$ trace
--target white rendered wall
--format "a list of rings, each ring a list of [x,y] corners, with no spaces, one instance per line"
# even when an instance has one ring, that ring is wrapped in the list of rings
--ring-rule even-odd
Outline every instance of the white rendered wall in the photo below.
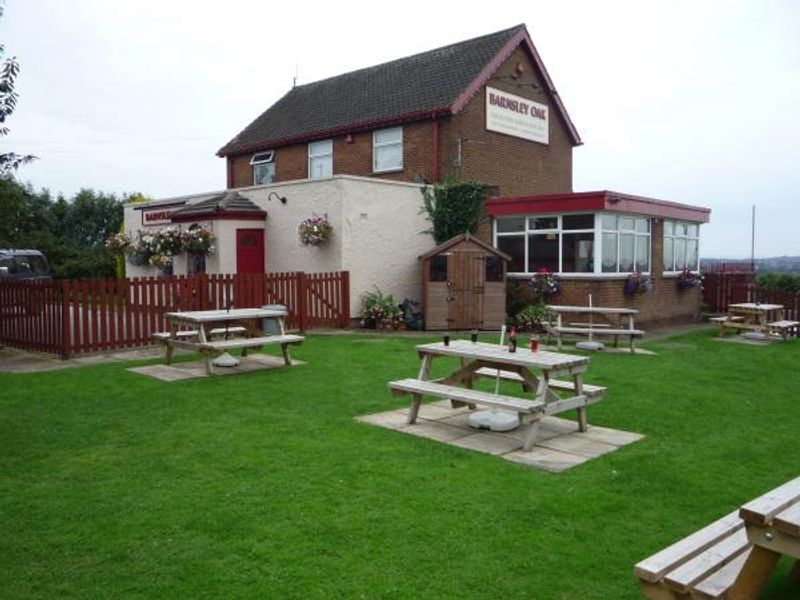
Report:
[[[357,316],[360,310],[363,294],[378,287],[384,294],[392,294],[398,304],[406,298],[422,302],[421,267],[418,257],[435,247],[432,235],[423,232],[431,226],[420,211],[422,205],[421,186],[416,184],[363,179],[356,181],[341,179],[343,206],[343,226],[342,269],[351,272],[351,316]]]
[[[421,212],[421,185],[353,176],[337,176],[321,180],[304,180],[244,188],[235,190],[268,213],[266,221],[237,221],[217,220],[210,224],[217,238],[217,253],[207,258],[207,273],[236,273],[236,228],[265,228],[266,271],[271,272],[302,271],[309,272],[349,270],[351,279],[351,317],[359,314],[363,295],[377,286],[382,292],[392,294],[398,303],[407,297],[421,302],[421,268],[418,257],[434,247],[432,235],[420,233],[430,226]],[[321,247],[303,246],[299,240],[298,229],[300,222],[313,214],[326,214],[333,227],[331,240]],[[132,210],[135,205],[125,205],[126,232],[132,234],[142,227],[140,211]],[[156,269],[126,264],[126,274],[130,277],[159,275]],[[174,258],[174,274],[186,274],[186,257],[182,255]],[[211,195],[207,193],[187,198],[190,204]],[[169,199],[146,205],[150,207],[176,200]],[[285,205],[275,195],[288,199]]]

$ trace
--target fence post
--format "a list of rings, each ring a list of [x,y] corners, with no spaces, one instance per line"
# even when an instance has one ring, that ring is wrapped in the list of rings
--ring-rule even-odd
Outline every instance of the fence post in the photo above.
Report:
[[[305,332],[307,328],[308,324],[307,297],[308,293],[307,287],[306,274],[302,271],[297,273],[297,303],[298,325],[301,332]]]
[[[350,284],[349,271],[341,271],[341,297],[339,305],[340,305],[340,327],[344,329],[349,329],[351,324],[350,319]]]
[[[68,281],[62,281],[60,286],[61,290],[61,333],[62,337],[61,344],[61,358],[66,360],[69,356],[71,347],[71,330],[69,316],[70,316],[69,305]]]

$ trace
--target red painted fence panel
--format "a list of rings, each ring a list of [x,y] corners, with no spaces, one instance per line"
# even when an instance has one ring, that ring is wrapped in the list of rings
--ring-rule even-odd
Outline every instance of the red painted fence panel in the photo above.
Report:
[[[272,304],[285,305],[288,311],[287,327],[302,330],[324,327],[348,328],[350,323],[349,272],[315,273],[292,272],[286,273],[181,276],[166,278],[98,279],[36,282],[0,281],[0,344],[69,356],[74,354],[149,345],[152,333],[167,330],[165,312],[257,307]]]

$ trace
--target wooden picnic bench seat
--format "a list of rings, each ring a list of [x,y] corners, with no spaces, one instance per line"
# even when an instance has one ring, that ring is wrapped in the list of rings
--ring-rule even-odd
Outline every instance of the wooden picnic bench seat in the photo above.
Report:
[[[735,322],[744,320],[744,316],[736,316],[725,315],[721,316],[708,318],[709,322],[723,323],[724,322]]]
[[[473,408],[478,405],[517,413],[521,424],[527,424],[528,428],[523,447],[525,451],[530,451],[533,446],[541,417],[546,413],[546,402],[539,400],[529,400],[501,395],[429,381],[409,378],[390,382],[389,387],[393,395],[412,395],[412,402],[407,419],[409,426],[416,422],[423,395],[438,397],[466,404]],[[585,398],[584,395],[575,398]]]
[[[224,351],[230,349],[241,348],[245,349],[267,345],[278,344],[284,345],[289,344],[298,344],[304,342],[304,337],[292,334],[287,334],[283,335],[274,335],[261,337],[243,338],[239,338],[227,340],[211,341],[197,344],[202,349],[208,349]]]
[[[605,394],[608,388],[601,386],[593,385],[584,383],[582,387],[583,389],[583,394],[590,398],[598,398]],[[574,391],[574,383],[570,381],[553,379],[548,380],[549,387],[566,391]],[[521,375],[515,372],[499,370],[499,375],[500,379],[516,383],[524,384],[524,381]],[[492,378],[498,377],[498,370],[487,367],[483,367],[475,371],[475,374],[481,377]]]
[[[634,571],[640,582],[640,588],[644,596],[652,600],[676,600],[680,598],[709,599],[724,599],[740,572],[752,548],[746,534],[744,523],[737,510],[635,565]]]
[[[767,326],[771,333],[775,333],[781,336],[784,340],[787,339],[789,332],[800,327],[800,321],[784,320],[768,323]]]
[[[642,330],[625,328],[599,327],[595,326],[587,327],[580,327],[552,325],[548,327],[548,332],[556,336],[557,340],[557,347],[560,351],[562,344],[561,334],[578,334],[609,335],[614,336],[614,342],[615,348],[618,344],[618,337],[629,337],[630,352],[635,352],[635,338],[641,337],[646,333]]]
[[[214,328],[209,331],[209,336],[214,337],[227,334],[234,335],[240,335],[246,332],[246,328],[239,326],[233,326],[235,327],[223,328]],[[196,330],[182,330],[177,332],[176,333],[176,339],[197,339],[200,333]],[[157,332],[150,335],[154,341],[163,341],[171,338],[171,332]]]

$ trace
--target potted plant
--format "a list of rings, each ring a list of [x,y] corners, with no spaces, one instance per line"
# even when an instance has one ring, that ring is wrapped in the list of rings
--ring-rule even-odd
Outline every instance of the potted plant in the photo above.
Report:
[[[690,289],[701,285],[703,278],[702,273],[691,271],[688,267],[684,267],[678,278],[677,283],[679,289]]]
[[[644,293],[649,292],[652,288],[652,280],[650,276],[643,274],[637,270],[630,274],[626,280],[624,286],[624,293],[627,295],[634,295],[638,293]]]
[[[395,330],[399,328],[403,320],[403,312],[397,304],[391,294],[384,295],[376,286],[375,292],[369,292],[365,294],[360,318],[362,327],[374,329]]]
[[[557,294],[561,289],[562,284],[559,276],[545,267],[536,272],[529,282],[535,294],[540,297],[545,297]]]

